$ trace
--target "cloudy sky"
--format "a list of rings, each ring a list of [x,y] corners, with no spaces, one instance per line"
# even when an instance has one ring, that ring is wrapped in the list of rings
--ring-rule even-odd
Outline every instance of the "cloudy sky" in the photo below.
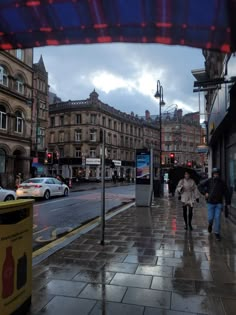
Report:
[[[153,96],[156,91],[157,80],[160,79],[164,92],[164,101],[167,103],[166,108],[171,107],[172,104],[176,104],[186,112],[197,111],[199,107],[198,95],[193,93],[193,85],[194,79],[191,73],[192,69],[204,68],[204,60],[201,50],[192,48],[149,44],[116,44],[107,44],[81,45],[38,48],[34,50],[34,62],[37,62],[41,54],[42,54],[49,77],[50,90],[58,95],[63,101],[87,99],[92,90],[95,88],[99,95],[100,100],[122,111],[129,113],[132,111],[136,114],[143,115],[147,108],[151,114],[158,114],[158,102]]]

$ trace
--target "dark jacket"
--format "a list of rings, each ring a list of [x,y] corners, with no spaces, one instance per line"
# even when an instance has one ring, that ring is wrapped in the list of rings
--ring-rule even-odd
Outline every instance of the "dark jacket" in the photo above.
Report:
[[[204,194],[208,193],[208,197],[207,202],[210,203],[214,204],[223,203],[223,199],[225,198],[226,205],[230,205],[231,202],[230,193],[224,181],[220,178],[211,178],[206,180],[205,180],[198,185],[198,188],[201,193]]]

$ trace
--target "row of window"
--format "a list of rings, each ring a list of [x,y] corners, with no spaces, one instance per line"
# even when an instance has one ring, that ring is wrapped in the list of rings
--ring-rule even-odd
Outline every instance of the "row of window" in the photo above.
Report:
[[[133,161],[134,159],[134,152],[124,151],[120,151],[108,149],[106,151],[106,156],[108,159],[121,160],[129,160]],[[88,158],[95,158],[99,157],[100,153],[95,147],[90,147],[88,153]],[[75,149],[74,147],[74,152],[73,156],[76,158],[81,158],[83,155],[82,150],[80,147],[76,147]],[[64,157],[64,149],[60,147],[59,152],[60,157]]]
[[[103,115],[102,120],[102,126],[106,128],[113,129],[111,130],[118,131],[128,133],[132,135],[140,137],[141,135],[141,128],[131,125],[127,123],[123,123],[123,122],[119,123]],[[50,127],[60,126],[64,126],[65,124],[64,115],[59,115],[61,116],[55,117],[50,117]],[[95,124],[99,124],[99,118],[97,114],[90,114],[90,118],[88,122],[86,123]],[[75,123],[79,125],[79,124],[83,124],[84,122],[82,118],[82,114],[76,114],[75,119]],[[57,125],[56,123],[56,119],[57,117]]]
[[[15,113],[15,120],[14,127],[14,131],[18,133],[23,133],[24,127],[24,116],[22,112],[18,110]],[[7,130],[8,123],[8,119],[6,110],[5,106],[0,104],[0,129]]]
[[[195,151],[195,146],[194,148],[193,142],[192,144],[183,146],[184,145],[176,145],[178,144],[172,145],[165,145],[164,148],[165,151],[170,151],[168,152],[175,151],[179,151],[190,152]]]
[[[189,136],[183,135],[184,136],[178,135],[179,136],[169,134],[167,135],[165,135],[164,140],[167,141],[184,141],[193,142],[194,140],[194,138],[196,143],[200,143],[200,135],[195,137],[195,138],[193,136]]]
[[[24,95],[25,91],[25,81],[22,75],[18,74],[15,78],[14,83],[14,90],[19,93],[23,95]],[[2,65],[0,65],[0,84],[6,86],[4,87],[9,87],[10,83],[9,82],[9,73],[6,67]]]
[[[125,146],[136,147],[141,145],[141,140],[139,139],[120,136],[120,144],[121,146]],[[113,138],[111,133],[108,133],[106,137],[106,143],[109,144],[118,145],[118,139],[117,135],[113,135]],[[97,130],[91,129],[89,135],[89,141],[96,142],[99,140]],[[75,142],[79,142],[83,141],[83,130],[76,130],[74,133],[74,140]],[[64,131],[59,131],[58,136],[58,142],[65,142],[65,135]],[[55,133],[51,133],[50,136],[50,143],[55,143]],[[145,141],[148,142],[148,139]]]

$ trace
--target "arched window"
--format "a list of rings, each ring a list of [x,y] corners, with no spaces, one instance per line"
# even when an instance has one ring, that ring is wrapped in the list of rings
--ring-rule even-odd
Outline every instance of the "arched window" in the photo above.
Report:
[[[7,121],[6,110],[5,106],[0,104],[0,129],[6,129],[7,127]]]
[[[4,66],[0,65],[0,84],[1,84],[8,87],[9,82],[8,79],[8,72],[6,68]]]
[[[18,111],[15,114],[16,118],[15,119],[15,132],[21,133],[23,132],[24,118],[22,112]]]
[[[5,173],[6,165],[6,154],[4,150],[2,149],[0,149],[0,173]]]
[[[24,82],[25,84],[23,77],[20,75],[19,74],[16,78],[16,84],[15,82],[16,90],[17,92],[21,94],[24,94]]]

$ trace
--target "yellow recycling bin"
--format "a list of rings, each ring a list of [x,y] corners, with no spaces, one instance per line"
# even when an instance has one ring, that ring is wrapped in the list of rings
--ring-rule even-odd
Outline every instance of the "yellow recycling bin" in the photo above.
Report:
[[[4,202],[0,202],[0,315],[23,314],[25,315],[31,303],[32,283],[32,237],[33,215],[33,200],[15,200],[17,201]]]

